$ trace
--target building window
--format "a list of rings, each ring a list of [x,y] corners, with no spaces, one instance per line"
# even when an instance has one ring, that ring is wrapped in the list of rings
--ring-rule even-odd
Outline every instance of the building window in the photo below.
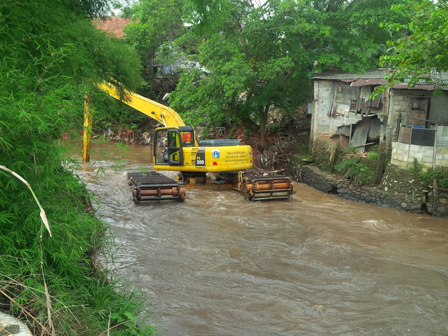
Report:
[[[350,111],[351,112],[356,112],[357,110],[357,100],[351,100]]]

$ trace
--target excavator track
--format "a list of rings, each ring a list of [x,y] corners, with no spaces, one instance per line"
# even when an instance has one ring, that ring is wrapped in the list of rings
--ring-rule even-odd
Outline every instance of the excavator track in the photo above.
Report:
[[[134,203],[139,204],[142,202],[152,201],[171,200],[183,201],[185,199],[186,191],[185,187],[174,180],[162,174],[152,171],[150,172],[131,172],[127,174],[129,179],[129,185],[133,186],[133,197]]]
[[[247,201],[261,201],[279,199],[288,200],[290,196],[296,192],[294,181],[289,177],[280,172],[269,172],[252,169],[252,170],[225,172],[216,175],[214,180],[204,174],[180,174],[178,180],[183,181],[187,189],[235,190],[241,193]]]
[[[245,199],[249,201],[260,201],[280,199],[289,199],[291,195],[296,192],[294,182],[291,178],[281,173],[260,172],[253,170],[243,171],[238,173],[238,184],[234,189],[242,193]]]

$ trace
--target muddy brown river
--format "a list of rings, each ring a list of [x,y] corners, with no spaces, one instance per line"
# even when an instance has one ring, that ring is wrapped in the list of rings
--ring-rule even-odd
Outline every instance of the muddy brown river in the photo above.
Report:
[[[349,201],[319,192],[303,184],[297,184],[298,192],[288,201],[257,202],[249,203],[236,191],[188,190],[185,202],[152,203],[136,206],[132,201],[131,188],[127,184],[126,172],[151,165],[149,147],[134,146],[127,153],[119,153],[108,146],[109,154],[93,153],[93,160],[78,172],[98,201],[97,213],[109,226],[116,243],[111,247],[114,259],[103,257],[102,263],[127,286],[142,290],[148,297],[145,321],[159,327],[161,336],[229,335],[236,336],[311,335],[448,335],[448,219],[406,213]],[[122,154],[127,163],[119,168],[113,159]]]

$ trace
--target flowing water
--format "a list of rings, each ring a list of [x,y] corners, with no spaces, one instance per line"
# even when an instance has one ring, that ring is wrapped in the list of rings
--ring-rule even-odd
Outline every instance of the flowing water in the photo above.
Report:
[[[114,261],[102,261],[116,277],[122,278],[126,285],[140,289],[149,296],[147,322],[160,327],[160,336],[235,335],[440,335],[448,335],[448,219],[406,213],[349,201],[319,192],[303,184],[297,184],[298,192],[288,201],[257,202],[249,203],[235,191],[188,190],[185,202],[153,203],[137,206],[133,202],[125,171],[151,166],[149,147],[134,146],[124,155],[128,162],[124,170],[115,171],[110,156],[96,155],[79,173],[99,202],[96,214],[109,224],[116,243],[113,247]],[[96,173],[100,166],[104,168],[106,175]]]

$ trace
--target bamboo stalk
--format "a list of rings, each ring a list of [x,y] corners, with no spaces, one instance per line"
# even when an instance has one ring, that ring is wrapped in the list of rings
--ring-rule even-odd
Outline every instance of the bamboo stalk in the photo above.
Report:
[[[42,273],[42,277],[44,284],[44,291],[47,305],[48,321],[50,328],[52,336],[56,336],[51,314],[51,300],[50,296],[46,282],[45,277],[43,266],[43,244],[42,240],[43,236],[43,227],[44,225],[51,238],[52,236],[51,231],[45,211],[42,207],[30,184],[22,177],[20,175],[4,166],[0,165],[0,169],[4,170],[10,173],[24,183],[28,187],[32,194],[40,210],[40,215],[43,225],[41,223],[40,236],[41,268]],[[42,325],[29,313],[25,309],[21,307],[23,311],[39,324],[43,329],[48,330],[47,328]],[[5,296],[13,302],[17,304],[14,300],[7,295],[7,294],[0,290]]]

